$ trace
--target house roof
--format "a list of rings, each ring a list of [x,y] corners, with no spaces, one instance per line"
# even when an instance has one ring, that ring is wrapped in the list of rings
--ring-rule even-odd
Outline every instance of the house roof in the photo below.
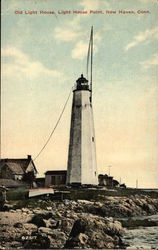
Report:
[[[7,165],[8,165],[9,168],[16,174],[24,174],[26,170],[30,163],[31,161],[33,165],[36,172],[37,172],[37,170],[33,161],[29,155],[28,158],[20,159],[1,159],[0,162],[0,168],[2,168],[2,166]]]
[[[67,170],[54,170],[50,171],[46,171],[45,174],[46,175],[56,175],[63,174],[67,174]]]
[[[2,166],[7,165],[12,172],[16,174],[20,175],[24,174],[24,169],[17,163],[9,162],[5,162],[7,163],[3,163],[5,164]]]

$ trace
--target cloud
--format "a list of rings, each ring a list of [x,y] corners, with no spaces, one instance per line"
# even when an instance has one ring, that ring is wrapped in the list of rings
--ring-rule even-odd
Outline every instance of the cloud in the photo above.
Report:
[[[146,42],[150,42],[152,38],[153,39],[158,39],[158,27],[153,27],[155,28],[148,30],[150,29],[145,30],[144,32],[140,32],[137,36],[134,37],[132,41],[128,44],[127,45],[126,44],[125,51],[127,51],[132,48],[140,44],[141,43]]]
[[[158,64],[158,53],[156,54],[155,54],[150,58],[147,60],[143,62],[140,62],[140,64],[141,64],[143,68],[147,69],[153,66],[157,66]]]
[[[4,61],[2,64],[2,75],[5,76],[15,76],[20,78],[21,77],[27,77],[31,79],[33,79],[38,77],[41,75],[45,75],[49,77],[60,77],[62,74],[58,70],[54,69],[49,69],[44,66],[41,62],[36,61],[32,61],[29,57],[29,56],[25,54],[20,50],[14,47],[10,47],[6,48],[3,48],[1,54],[2,52],[2,59],[3,57]],[[7,62],[5,62],[6,58],[7,60]]]
[[[88,19],[92,15],[87,15],[78,15],[76,16],[72,19],[65,22],[64,21],[64,25],[56,27],[54,30],[54,36],[57,42],[73,42],[80,39],[83,39],[83,37],[87,38],[87,30],[86,33],[83,29],[83,25],[81,25],[84,18],[84,21]],[[81,10],[87,10],[87,11],[91,9],[94,10],[98,10],[96,9],[102,8],[108,5],[108,3],[104,0],[103,1],[99,0],[82,0],[77,4],[82,7]],[[105,31],[109,30],[109,26],[108,28],[106,24],[106,27],[101,28]],[[99,31],[95,37],[100,36],[101,38],[101,34],[99,35]]]
[[[82,6],[84,10],[96,10],[100,8],[102,7],[100,6],[104,6],[103,5],[107,7],[109,6],[108,2],[104,0],[105,1],[97,0],[83,0],[80,2],[80,6]]]
[[[86,30],[86,32],[81,25],[83,19],[86,19],[90,17],[90,15],[79,15],[70,20],[65,22],[63,26],[59,26],[54,29],[54,36],[57,42],[69,42],[74,43],[74,45],[72,49],[72,58],[82,60],[87,55],[90,32],[90,31]],[[82,10],[99,9],[99,7],[107,5],[107,1],[91,0],[82,0],[78,5],[82,6]],[[103,31],[106,31],[110,29],[107,25],[102,27],[99,32],[95,31],[94,34],[94,52],[97,52],[97,49],[98,45],[102,38]]]
[[[95,34],[94,32],[94,39],[95,43],[100,42],[102,38],[102,37],[100,32],[96,32]]]
[[[80,3],[80,4],[83,8],[84,10],[97,9],[99,8],[99,1],[97,0],[82,0]]]
[[[145,3],[150,3],[152,4],[156,1],[152,0],[154,1],[150,0],[140,0],[140,2]]]
[[[72,51],[72,58],[75,59],[81,60],[85,58],[87,56],[88,48],[88,42],[89,41],[85,42],[83,40],[79,40],[81,41],[77,42],[75,46]],[[100,32],[96,32],[94,35],[94,52],[95,54],[98,50],[98,45],[101,40],[102,39],[101,34]]]
[[[91,34],[86,31],[85,33],[82,28],[81,30],[80,23],[80,18],[77,17],[72,20],[66,23],[67,28],[63,27],[56,27],[54,31],[55,33],[55,39],[59,42],[70,42],[74,43],[74,45],[72,49],[72,58],[75,59],[82,60],[87,55],[89,39],[90,35]],[[99,31],[95,32],[94,33],[94,52],[97,52],[97,47],[102,38],[102,30]]]
[[[65,22],[64,25],[60,26],[57,26],[54,30],[54,34],[53,32],[54,37],[57,42],[73,42],[77,40],[77,39],[83,35],[83,32],[80,23],[81,19],[80,15],[78,15],[72,19]],[[83,15],[82,18],[87,17],[87,15]]]
[[[66,28],[66,29],[63,27],[56,27],[54,31],[55,32],[54,35],[56,40],[58,41],[67,42],[74,41],[80,36],[80,32],[77,32],[73,30],[70,28]]]
[[[79,41],[75,46],[72,51],[72,58],[77,59],[78,59],[82,60],[85,56],[87,53],[88,47],[87,43],[83,42],[84,41]]]
[[[66,22],[66,24],[69,28],[74,29],[77,33],[79,29],[80,31],[81,29],[80,25],[81,17],[80,15],[76,15],[73,19]],[[83,15],[82,18],[86,17],[86,15]]]

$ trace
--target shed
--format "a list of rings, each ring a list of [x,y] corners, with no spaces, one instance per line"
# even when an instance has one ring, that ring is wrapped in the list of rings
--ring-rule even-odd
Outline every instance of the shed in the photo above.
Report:
[[[45,174],[45,186],[48,187],[53,185],[58,186],[62,185],[66,185],[66,179],[67,171],[65,170],[56,170],[52,171],[47,171]]]

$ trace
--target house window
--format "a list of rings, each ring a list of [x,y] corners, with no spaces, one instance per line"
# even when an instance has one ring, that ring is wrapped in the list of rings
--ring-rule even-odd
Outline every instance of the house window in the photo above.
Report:
[[[51,176],[51,184],[55,185],[55,176]]]
[[[94,137],[92,137],[92,142],[94,142]]]

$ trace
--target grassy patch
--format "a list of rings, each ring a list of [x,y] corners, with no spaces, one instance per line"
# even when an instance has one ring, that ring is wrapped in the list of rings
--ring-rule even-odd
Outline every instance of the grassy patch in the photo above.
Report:
[[[23,188],[19,188],[17,189],[9,190],[7,193],[7,199],[8,201],[13,200],[11,201],[16,200],[25,200],[27,198],[28,194],[28,189]]]

